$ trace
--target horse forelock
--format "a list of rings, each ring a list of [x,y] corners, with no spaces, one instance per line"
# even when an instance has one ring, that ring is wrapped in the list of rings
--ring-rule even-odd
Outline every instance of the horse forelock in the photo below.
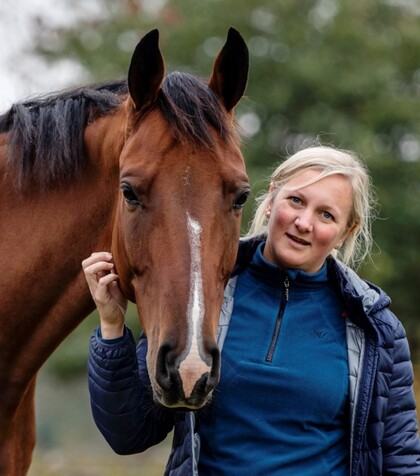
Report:
[[[7,112],[0,116],[0,133],[6,132],[10,134],[8,150],[8,169],[11,174],[16,185],[22,189],[29,181],[44,189],[52,183],[58,183],[68,181],[77,176],[85,164],[83,138],[85,127],[96,117],[108,114],[115,110],[122,102],[128,91],[126,81],[117,81],[108,83],[70,90],[55,94],[43,96],[15,104]]]
[[[216,141],[211,129],[215,131],[222,140],[239,142],[239,138],[233,121],[219,101],[213,91],[208,87],[206,82],[192,75],[185,73],[174,72],[167,75],[164,80],[161,91],[156,105],[160,110],[166,120],[170,125],[177,139],[193,142],[201,147],[212,148]]]

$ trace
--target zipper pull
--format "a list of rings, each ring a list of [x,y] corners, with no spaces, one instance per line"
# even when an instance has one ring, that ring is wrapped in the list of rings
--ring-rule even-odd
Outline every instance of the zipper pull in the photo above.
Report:
[[[290,285],[288,277],[286,277],[283,284],[284,284],[284,297],[285,301],[288,301],[289,297],[289,287]]]

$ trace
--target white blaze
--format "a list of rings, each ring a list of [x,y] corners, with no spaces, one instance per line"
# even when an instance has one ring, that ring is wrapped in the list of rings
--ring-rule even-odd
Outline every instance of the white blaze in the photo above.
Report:
[[[179,366],[179,370],[183,383],[185,397],[189,397],[196,382],[204,372],[210,372],[210,367],[203,361],[199,350],[201,346],[201,336],[202,324],[204,313],[204,304],[202,274],[201,263],[201,225],[187,213],[187,224],[188,228],[191,257],[190,278],[190,288],[187,321],[188,327],[188,342],[186,352],[186,356]]]

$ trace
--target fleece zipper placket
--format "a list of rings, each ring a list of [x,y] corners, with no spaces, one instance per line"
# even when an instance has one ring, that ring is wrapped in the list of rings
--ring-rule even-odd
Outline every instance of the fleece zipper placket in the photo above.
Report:
[[[290,284],[287,275],[283,283],[283,293],[281,301],[279,310],[277,316],[275,325],[271,341],[270,346],[265,359],[267,363],[271,363],[273,358],[274,352],[276,348],[279,337],[283,315],[289,298],[289,288]]]

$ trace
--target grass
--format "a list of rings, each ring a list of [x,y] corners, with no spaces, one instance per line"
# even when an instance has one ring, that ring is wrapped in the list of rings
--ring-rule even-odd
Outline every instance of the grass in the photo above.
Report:
[[[62,453],[46,454],[40,457],[36,457],[32,465],[28,476],[135,476],[162,476],[164,469],[163,461],[159,461],[149,456],[133,458],[121,457],[117,461],[115,456],[98,458],[98,455],[82,456],[76,451]]]
[[[127,456],[116,455],[110,448],[95,426],[91,415],[86,378],[84,377],[65,382],[51,377],[47,372],[41,372],[38,380],[36,404],[37,421],[37,443],[32,464],[28,476],[135,476],[162,476],[170,452],[171,435],[162,443],[139,455]]]
[[[420,420],[420,364],[415,366],[414,367],[414,372],[415,376],[414,385],[415,398],[417,403],[417,414],[419,422]]]

